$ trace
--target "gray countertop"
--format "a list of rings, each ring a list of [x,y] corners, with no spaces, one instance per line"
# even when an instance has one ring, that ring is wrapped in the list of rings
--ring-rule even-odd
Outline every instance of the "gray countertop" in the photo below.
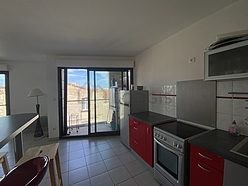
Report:
[[[217,129],[208,132],[198,137],[189,140],[189,143],[208,151],[213,153],[223,158],[233,162],[239,164],[248,168],[248,158],[246,158],[240,155],[230,152],[230,150],[246,137],[244,136],[233,136],[228,133],[228,132]]]
[[[168,116],[160,114],[154,112],[146,111],[148,112],[133,113],[128,115],[134,118],[151,126],[155,125],[169,122],[174,121],[176,121],[176,118],[175,118]]]

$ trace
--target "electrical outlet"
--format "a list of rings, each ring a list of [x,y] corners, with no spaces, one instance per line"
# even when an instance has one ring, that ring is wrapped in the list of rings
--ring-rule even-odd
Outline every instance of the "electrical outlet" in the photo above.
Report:
[[[188,62],[189,63],[194,63],[195,61],[195,57],[193,57],[189,59]]]

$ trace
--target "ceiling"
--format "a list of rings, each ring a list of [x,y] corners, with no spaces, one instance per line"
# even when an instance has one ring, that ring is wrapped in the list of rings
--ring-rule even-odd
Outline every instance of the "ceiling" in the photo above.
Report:
[[[0,61],[37,61],[39,62],[46,61],[46,55],[81,56],[112,56],[133,57],[152,46],[160,42],[181,30],[238,0],[134,0],[21,0],[1,0],[0,13]]]

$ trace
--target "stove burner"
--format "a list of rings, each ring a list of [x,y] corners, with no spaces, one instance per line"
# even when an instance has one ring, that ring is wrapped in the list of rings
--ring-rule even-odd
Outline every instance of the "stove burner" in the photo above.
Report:
[[[180,138],[185,139],[189,138],[195,135],[206,131],[206,129],[204,129],[194,126],[181,122],[177,121],[175,122],[173,122],[161,125],[156,126],[156,128],[158,128],[162,130],[163,131],[165,131]]]

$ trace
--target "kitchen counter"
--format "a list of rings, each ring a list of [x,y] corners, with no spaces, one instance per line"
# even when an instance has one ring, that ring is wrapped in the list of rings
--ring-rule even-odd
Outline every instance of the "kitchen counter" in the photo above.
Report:
[[[228,132],[217,129],[208,132],[198,137],[189,140],[189,143],[196,146],[213,153],[223,158],[243,166],[248,168],[248,158],[246,158],[240,155],[230,152],[230,150],[246,137],[244,136],[233,136],[228,133]]]
[[[176,118],[171,117],[160,114],[154,112],[146,111],[147,112],[133,113],[128,115],[138,120],[151,126],[164,123],[174,121],[176,121]]]

